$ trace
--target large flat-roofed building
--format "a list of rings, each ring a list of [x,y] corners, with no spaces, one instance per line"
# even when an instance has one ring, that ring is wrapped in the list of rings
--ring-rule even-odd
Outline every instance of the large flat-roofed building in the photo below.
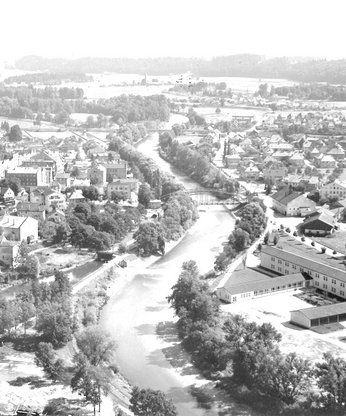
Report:
[[[216,289],[216,293],[219,299],[229,303],[234,303],[243,300],[247,300],[262,296],[273,294],[277,292],[288,291],[309,286],[309,279],[307,279],[300,273],[291,274],[291,275],[271,277],[253,269],[247,268],[246,269],[234,271],[226,282]]]
[[[107,163],[100,165],[107,169],[106,170],[106,180],[107,182],[111,182],[115,179],[122,179],[126,178],[127,174],[127,162],[125,161],[119,161],[115,163]]]
[[[332,256],[318,251],[314,248],[303,243],[287,235],[282,235],[276,246],[267,245],[263,245],[261,251],[261,267],[271,270],[283,275],[293,274],[300,272],[304,272],[312,278],[312,286],[330,294],[346,299],[346,271],[345,256],[336,255]]]
[[[322,325],[335,323],[339,322],[346,321],[346,302],[343,302],[335,304],[296,310],[291,312],[291,317],[290,321],[294,324],[298,325],[305,328],[309,328],[316,327]]]

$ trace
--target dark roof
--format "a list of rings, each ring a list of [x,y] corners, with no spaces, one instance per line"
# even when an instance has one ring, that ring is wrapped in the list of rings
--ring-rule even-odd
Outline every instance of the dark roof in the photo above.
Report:
[[[55,162],[54,158],[53,158],[46,153],[47,152],[42,151],[32,156],[29,160],[32,161],[44,161]]]
[[[301,273],[298,273],[284,276],[270,277],[252,269],[234,271],[223,287],[226,290],[232,295],[254,291],[269,289],[278,287],[279,286],[287,285],[296,283],[306,280]]]
[[[346,313],[346,302],[341,302],[334,304],[321,306],[303,309],[292,311],[290,312],[298,312],[302,314],[309,319],[316,319],[331,316],[333,316]]]
[[[320,212],[316,212],[311,214],[306,218],[304,219],[303,223],[303,227],[305,228],[309,225],[313,225],[314,222],[316,227],[319,221],[327,225],[331,228],[333,228],[335,224],[334,218],[330,215],[324,212]]]

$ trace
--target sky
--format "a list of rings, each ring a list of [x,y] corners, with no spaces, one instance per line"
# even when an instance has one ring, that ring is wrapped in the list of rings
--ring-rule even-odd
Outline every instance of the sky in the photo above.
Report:
[[[330,59],[346,58],[346,50],[344,43],[346,32],[345,18],[346,8],[346,0],[126,0],[1,0],[1,12],[2,16],[0,28],[1,50],[1,60],[11,61],[25,55],[37,55],[47,57],[60,57],[75,58],[88,56],[105,57],[156,57],[160,56],[207,57],[245,53],[257,53],[268,57],[281,56],[297,56],[320,57]]]

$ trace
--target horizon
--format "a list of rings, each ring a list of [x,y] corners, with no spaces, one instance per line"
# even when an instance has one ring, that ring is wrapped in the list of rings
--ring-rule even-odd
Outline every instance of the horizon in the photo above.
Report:
[[[227,0],[190,0],[186,3],[182,0],[129,0],[125,1],[103,0],[73,0],[75,1],[61,0],[53,10],[51,3],[44,0],[3,0],[2,5],[3,20],[0,30],[1,38],[10,40],[2,45],[2,61],[13,62],[23,56],[34,55],[49,58],[59,58],[76,59],[84,57],[107,58],[123,58],[194,57],[208,59],[213,57],[246,54],[264,55],[268,59],[275,57],[308,57],[331,60],[346,58],[346,53],[339,46],[338,40],[345,37],[343,17],[346,10],[346,4],[341,0],[306,0],[302,3],[297,0],[281,0],[279,8],[277,0],[242,0],[242,2]]]

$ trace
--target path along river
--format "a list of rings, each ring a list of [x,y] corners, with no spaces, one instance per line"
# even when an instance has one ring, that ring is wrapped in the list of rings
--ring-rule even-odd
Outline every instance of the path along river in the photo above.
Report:
[[[196,261],[202,273],[212,269],[215,257],[234,226],[234,220],[223,206],[213,206],[200,213],[200,217],[196,224],[188,231],[183,239],[169,252],[149,267],[137,271],[121,291],[113,295],[102,312],[101,325],[113,334],[118,343],[117,358],[121,372],[133,385],[162,390],[173,400],[178,410],[179,416],[195,416],[218,415],[217,409],[204,409],[198,406],[197,402],[191,391],[191,385],[202,385],[205,381],[189,363],[188,357],[179,344],[174,325],[175,318],[166,300],[180,272],[182,263],[191,259]],[[158,135],[154,134],[136,146],[138,150],[154,159],[161,169],[172,174],[188,189],[197,189],[198,184],[172,168],[170,164],[160,158],[157,151]]]

